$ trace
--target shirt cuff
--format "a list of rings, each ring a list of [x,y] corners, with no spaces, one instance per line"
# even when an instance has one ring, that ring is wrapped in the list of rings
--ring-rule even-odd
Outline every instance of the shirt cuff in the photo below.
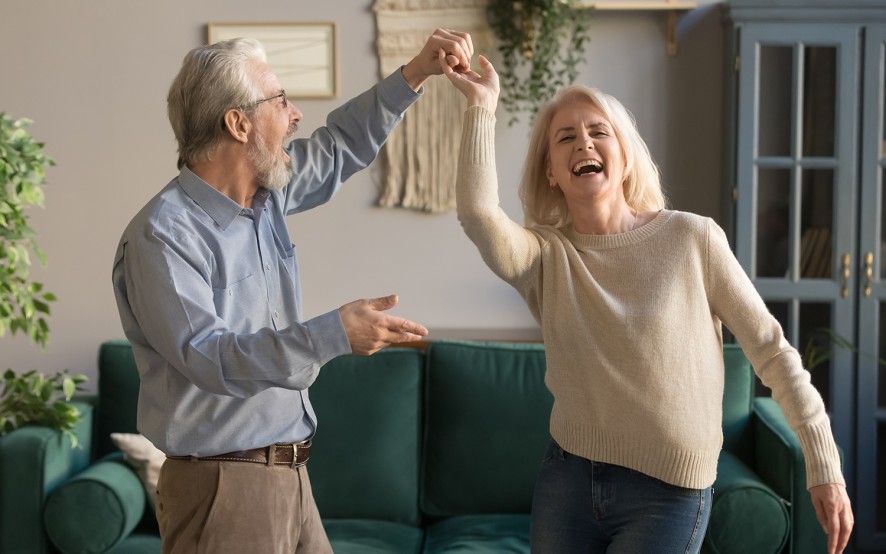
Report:
[[[350,354],[352,350],[338,310],[334,310],[304,322],[307,329],[321,365],[340,355]]]
[[[397,113],[403,113],[416,101],[423,96],[424,90],[423,86],[419,92],[414,91],[411,86],[407,83],[402,73],[402,66],[377,84],[377,90],[380,98],[386,107]]]

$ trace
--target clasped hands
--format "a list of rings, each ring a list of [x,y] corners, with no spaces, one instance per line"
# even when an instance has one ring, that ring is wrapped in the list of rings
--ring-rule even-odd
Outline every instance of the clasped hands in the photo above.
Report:
[[[494,112],[496,107],[500,89],[499,78],[492,65],[486,57],[479,55],[478,59],[482,75],[471,69],[471,62],[474,52],[472,40],[468,33],[438,28],[429,38],[419,54],[403,67],[402,73],[407,82],[417,92],[428,77],[436,75],[444,74],[456,88],[467,97],[468,106],[482,106]]]

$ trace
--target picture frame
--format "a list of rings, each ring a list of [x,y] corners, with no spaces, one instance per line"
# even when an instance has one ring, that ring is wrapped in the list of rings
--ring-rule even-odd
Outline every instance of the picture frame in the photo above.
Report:
[[[313,23],[295,22],[291,23],[209,23],[207,27],[207,39],[209,44],[238,37],[250,37],[258,40],[266,50],[268,64],[277,76],[289,99],[325,99],[334,98],[338,96],[337,27],[334,22],[317,22]]]

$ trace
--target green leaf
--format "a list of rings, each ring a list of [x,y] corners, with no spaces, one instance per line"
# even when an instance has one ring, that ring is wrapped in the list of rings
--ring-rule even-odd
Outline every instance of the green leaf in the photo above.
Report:
[[[63,380],[63,388],[65,399],[69,401],[73,395],[76,391],[76,385],[73,379],[68,377]]]

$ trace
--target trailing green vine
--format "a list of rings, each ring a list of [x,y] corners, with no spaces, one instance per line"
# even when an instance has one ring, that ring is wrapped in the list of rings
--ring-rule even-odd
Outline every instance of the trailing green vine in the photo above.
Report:
[[[576,0],[490,0],[487,12],[489,24],[498,40],[498,48],[503,60],[498,70],[501,86],[500,101],[503,107],[511,113],[510,126],[518,120],[521,112],[534,116],[541,104],[550,99],[558,88],[573,83],[578,74],[578,66],[584,59],[585,46],[589,40],[589,25],[593,9],[586,7],[576,7]]]

